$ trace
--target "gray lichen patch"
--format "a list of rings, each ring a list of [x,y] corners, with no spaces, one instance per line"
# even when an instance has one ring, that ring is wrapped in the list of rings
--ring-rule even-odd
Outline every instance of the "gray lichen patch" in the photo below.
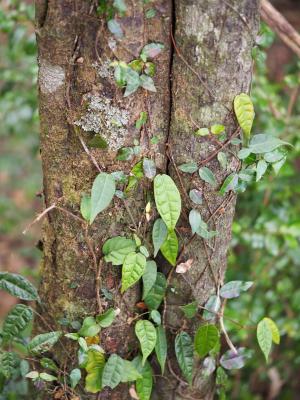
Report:
[[[57,65],[52,65],[46,61],[40,60],[39,75],[38,79],[41,90],[44,93],[54,93],[58,88],[64,84],[65,78],[65,71],[61,66]]]
[[[113,79],[113,70],[110,65],[111,61],[109,60],[102,62],[101,64],[97,63],[92,64],[92,65],[95,69],[96,70],[99,77],[104,78],[109,78]]]
[[[96,95],[89,94],[84,98],[88,103],[88,108],[86,114],[81,117],[78,121],[75,121],[75,125],[80,126],[85,131],[99,133],[107,142],[111,150],[115,151],[122,147],[125,143],[125,139],[127,135],[127,131],[126,127],[129,121],[129,113],[124,109],[119,108],[111,104],[112,103],[110,99]]]

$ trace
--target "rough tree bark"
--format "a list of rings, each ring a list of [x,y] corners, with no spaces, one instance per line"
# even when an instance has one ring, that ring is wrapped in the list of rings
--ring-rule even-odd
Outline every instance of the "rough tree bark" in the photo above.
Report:
[[[184,205],[183,215],[178,226],[182,244],[189,242],[187,215],[191,207],[186,193],[189,188],[197,188],[203,191],[204,204],[198,208],[204,220],[209,222],[210,228],[218,230],[219,234],[206,249],[202,240],[196,239],[181,254],[182,261],[192,257],[194,263],[185,280],[169,275],[169,284],[177,288],[176,293],[168,292],[166,303],[166,322],[173,342],[175,332],[183,325],[183,315],[175,307],[197,299],[202,305],[223,281],[235,202],[235,197],[230,194],[223,198],[196,177],[180,175],[174,166],[189,161],[197,161],[200,165],[219,145],[207,139],[192,136],[195,129],[217,123],[225,123],[229,138],[237,128],[232,111],[232,102],[235,95],[249,90],[252,69],[251,50],[258,26],[258,0],[233,0],[229,3],[219,0],[156,0],[153,4],[157,11],[156,17],[145,19],[143,1],[128,0],[126,16],[118,19],[124,31],[124,39],[116,40],[107,30],[105,20],[97,15],[95,2],[84,0],[36,0],[36,20],[38,45],[40,114],[41,122],[41,154],[43,166],[45,206],[56,205],[79,216],[80,195],[88,193],[98,171],[91,159],[91,154],[103,171],[112,172],[120,169],[129,175],[133,162],[117,162],[115,158],[117,150],[138,140],[142,147],[142,154],[155,160],[158,171],[168,171],[179,185]],[[124,202],[118,198],[106,212],[100,214],[86,233],[80,221],[57,208],[52,209],[46,216],[43,229],[44,254],[40,292],[43,301],[44,321],[40,321],[40,330],[46,329],[45,320],[56,330],[58,320],[64,317],[72,321],[98,312],[95,275],[102,244],[108,237],[127,234],[139,229],[139,221],[145,221],[146,193],[152,186],[144,182],[135,194]],[[113,302],[101,297],[101,307],[111,306],[120,308],[121,312],[115,327],[106,330],[101,342],[107,353],[116,352],[124,357],[134,354],[137,345],[132,325],[125,323],[138,312],[134,304],[141,298],[138,285],[120,296],[120,268],[102,264],[100,286],[113,292]],[[126,99],[116,86],[108,65],[114,59],[129,61],[138,57],[144,45],[151,42],[164,43],[165,49],[156,61],[157,71],[155,78],[156,94],[140,90]],[[192,389],[177,381],[169,370],[164,379],[156,379],[155,399],[212,398],[213,382],[204,381],[198,368]],[[90,150],[89,156],[82,145],[91,135],[84,130],[100,130],[110,145],[107,150]],[[215,173],[219,184],[232,171],[238,170],[239,164],[227,148],[229,163],[227,170],[221,170],[215,156],[207,164]],[[130,399],[127,386],[122,385],[111,392],[104,390],[99,399]],[[134,124],[141,111],[147,111],[151,119],[141,134]],[[62,366],[75,364],[76,358],[62,351],[53,355]],[[169,354],[175,372],[180,375],[171,348]],[[171,269],[158,259],[159,266],[166,274]],[[149,143],[152,136],[159,136],[160,140],[156,146]],[[74,122],[81,119],[84,129],[74,129]],[[147,234],[151,232],[153,219],[147,227]],[[187,324],[187,329],[193,331],[194,327]],[[174,42],[170,34],[173,27]]]

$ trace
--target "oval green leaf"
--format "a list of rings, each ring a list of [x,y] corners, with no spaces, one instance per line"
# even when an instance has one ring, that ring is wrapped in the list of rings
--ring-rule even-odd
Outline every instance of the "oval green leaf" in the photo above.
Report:
[[[135,331],[136,335],[139,340],[143,357],[142,364],[143,366],[148,356],[151,354],[155,347],[157,338],[157,334],[154,326],[150,321],[144,320],[140,320],[136,323],[135,327]]]
[[[107,386],[113,389],[121,382],[123,371],[123,361],[121,357],[116,354],[112,354],[109,358],[105,365],[103,372],[102,379],[102,383],[103,387]]]
[[[154,222],[152,233],[152,238],[154,249],[154,256],[155,258],[157,254],[160,249],[161,246],[164,242],[167,236],[168,231],[167,228],[166,223],[165,225],[164,221],[160,218]]]
[[[185,332],[180,332],[175,339],[175,351],[178,363],[183,374],[187,380],[191,385],[193,373],[193,345],[192,340],[189,334]]]
[[[146,266],[146,258],[143,254],[139,253],[129,253],[126,257],[123,264],[122,271],[122,284],[121,291],[122,293],[132,286],[141,278],[144,273]]]
[[[178,253],[178,240],[176,234],[177,233],[173,230],[168,233],[168,234],[166,239],[162,245],[160,249],[161,252],[166,260],[173,266],[175,266]]]
[[[36,289],[27,279],[22,276],[17,274],[4,272],[0,272],[0,289],[4,290],[13,296],[17,297],[21,299],[30,301],[39,300],[39,297]]]
[[[160,326],[156,327],[157,339],[155,347],[155,351],[159,365],[160,365],[162,374],[164,374],[164,370],[167,357],[167,342],[166,333],[164,328],[161,324]]]
[[[105,357],[103,353],[98,351],[93,350],[89,350],[87,354],[87,362],[85,367],[87,374],[85,381],[85,390],[91,393],[95,393],[99,392],[102,388],[102,377],[105,364]]]
[[[56,342],[58,341],[62,334],[62,332],[60,331],[54,331],[35,336],[29,343],[28,346],[28,351],[31,353],[36,354],[40,354],[45,352],[51,349]]]
[[[166,284],[167,286],[165,275],[159,272],[157,274],[156,280],[153,286],[144,299],[145,304],[148,306],[149,310],[158,309],[164,297],[166,289]]]
[[[134,252],[136,249],[136,245],[134,241],[121,236],[117,236],[107,240],[102,247],[102,251],[104,255],[105,262],[110,262],[114,265],[122,265],[124,261],[126,256],[130,253]]]
[[[237,120],[244,133],[246,138],[249,139],[251,132],[253,122],[255,115],[253,104],[250,97],[246,94],[244,93],[240,93],[242,94],[237,95],[234,100],[234,109]]]
[[[207,355],[217,344],[219,340],[219,334],[218,330],[215,325],[209,324],[205,325],[198,328],[195,335],[194,342],[195,350],[200,357],[203,357]]]
[[[114,179],[112,175],[105,173],[100,173],[96,178],[93,183],[91,194],[91,206],[90,223],[92,223],[98,214],[109,206],[110,203],[113,198],[116,188]]]

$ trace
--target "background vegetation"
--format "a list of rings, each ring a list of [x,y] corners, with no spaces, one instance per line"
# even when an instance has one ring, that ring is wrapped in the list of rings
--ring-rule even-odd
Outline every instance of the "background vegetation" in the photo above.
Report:
[[[289,151],[287,162],[279,172],[277,178],[273,173],[257,185],[253,184],[244,194],[239,195],[227,276],[227,280],[253,280],[255,285],[238,299],[229,301],[225,322],[233,339],[248,347],[257,349],[245,369],[233,372],[228,387],[229,398],[245,400],[276,399],[296,399],[300,389],[298,376],[300,368],[300,320],[298,316],[300,311],[300,204],[299,200],[300,184],[299,176],[300,164],[300,104],[298,100],[299,84],[299,62],[292,56],[287,57],[284,64],[274,72],[274,64],[279,64],[274,55],[278,39],[266,26],[262,25],[259,46],[254,50],[255,68],[252,95],[256,111],[255,132],[269,132],[293,144],[293,149]],[[0,269],[22,273],[37,282],[40,254],[35,246],[39,238],[39,228],[34,228],[24,237],[21,232],[36,212],[42,208],[42,201],[35,195],[42,189],[38,139],[38,122],[36,80],[37,72],[35,35],[33,26],[34,6],[18,0],[3,0],[0,6],[0,182],[1,187],[0,204],[1,223],[0,228]],[[281,344],[273,350],[270,361],[266,365],[257,346],[254,324],[265,315],[269,316],[278,324],[282,337]],[[1,400],[9,400],[26,398],[28,387],[22,376],[26,369],[18,371],[15,377],[0,396]],[[14,301],[10,296],[1,294],[0,319],[5,316]],[[231,323],[228,317],[247,327],[247,334],[236,325]]]

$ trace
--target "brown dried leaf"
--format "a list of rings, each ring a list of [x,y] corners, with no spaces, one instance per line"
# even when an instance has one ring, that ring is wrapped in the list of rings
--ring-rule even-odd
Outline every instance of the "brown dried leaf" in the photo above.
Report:
[[[188,259],[188,260],[182,263],[178,264],[176,268],[176,272],[182,274],[187,272],[191,267],[194,261],[193,259]]]

